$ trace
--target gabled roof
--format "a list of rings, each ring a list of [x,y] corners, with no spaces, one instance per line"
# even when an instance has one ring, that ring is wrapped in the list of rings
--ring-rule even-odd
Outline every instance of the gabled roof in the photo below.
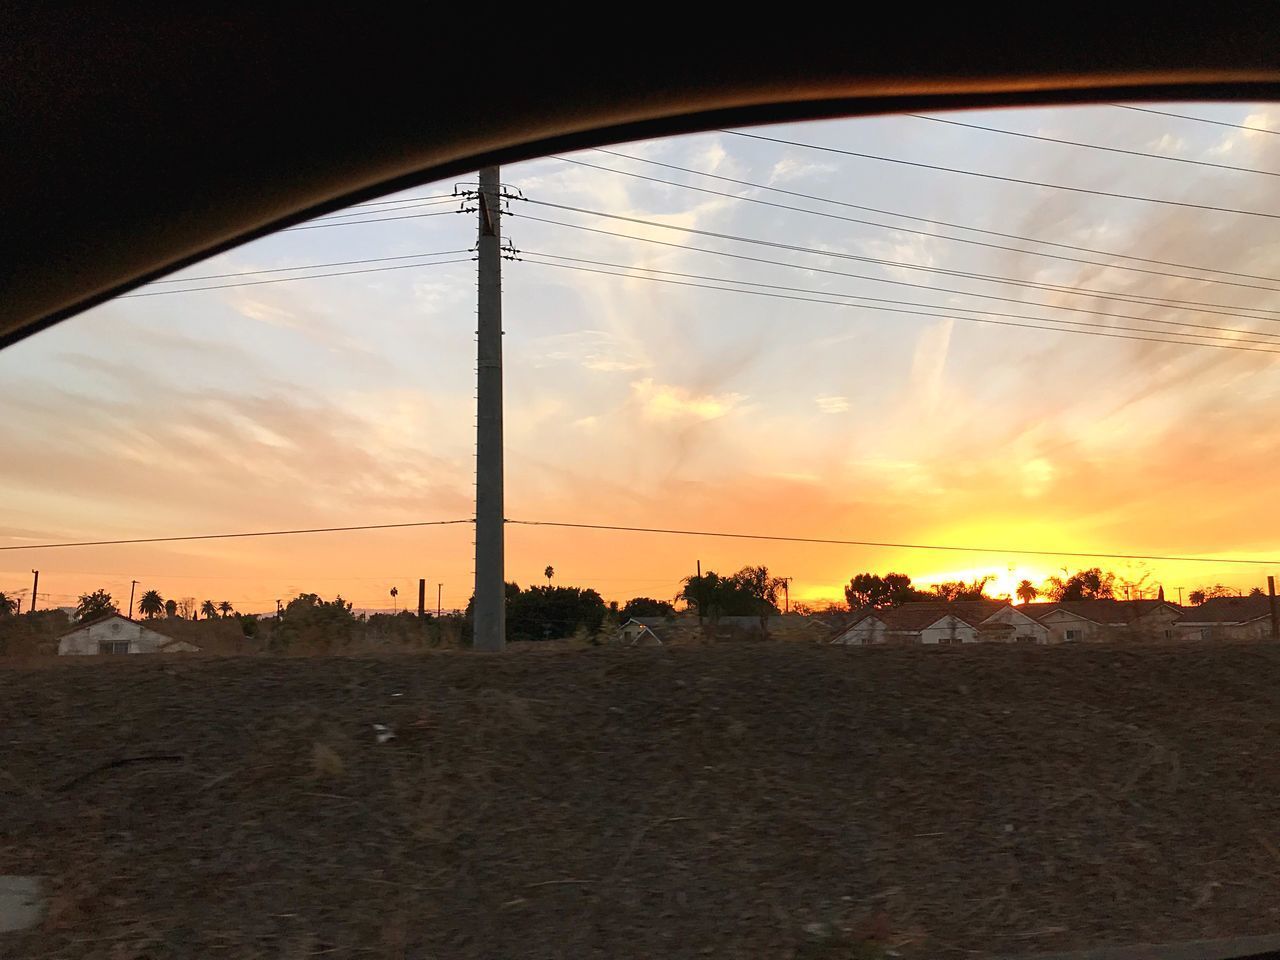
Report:
[[[1232,597],[1212,598],[1197,606],[1184,610],[1182,623],[1244,623],[1270,616],[1270,604],[1268,596],[1261,597]]]
[[[117,611],[118,612],[107,613],[91,619],[74,624],[70,629],[60,635],[61,638],[98,624],[114,619],[119,619],[142,626],[146,629],[151,629],[146,624]]]
[[[1062,611],[1101,625],[1121,625],[1131,623],[1163,607],[1180,614],[1181,610],[1176,604],[1155,599],[1144,600],[1091,599],[1086,600],[1023,604],[1018,609],[1037,620],[1056,611]]]
[[[971,626],[979,625],[997,611],[1008,605],[1005,601],[989,600],[970,601],[932,601],[910,602],[891,609],[876,611],[877,616],[892,630],[919,631],[931,626],[948,615],[953,616]]]

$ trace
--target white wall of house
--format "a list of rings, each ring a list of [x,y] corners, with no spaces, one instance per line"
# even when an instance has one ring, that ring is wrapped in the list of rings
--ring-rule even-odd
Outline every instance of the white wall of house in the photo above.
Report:
[[[883,643],[885,638],[885,624],[878,617],[870,616],[859,621],[835,639],[834,643],[850,645],[863,645]]]
[[[989,623],[1003,623],[1011,625],[1013,629],[1012,642],[1031,642],[1043,644],[1050,641],[1050,631],[1046,626],[1011,606],[1007,606],[998,610],[984,622]]]
[[[1186,640],[1224,641],[1249,640],[1260,640],[1270,638],[1270,619],[1265,617],[1242,623],[1210,622],[1199,622],[1184,620],[1177,623],[1176,628],[1178,638]]]
[[[1104,632],[1102,625],[1062,610],[1054,610],[1041,617],[1039,622],[1048,631],[1048,642],[1052,643],[1085,641],[1102,639]]]
[[[117,616],[93,623],[63,635],[59,640],[58,655],[96,655],[102,653],[138,654],[160,652],[162,647],[167,652],[191,652],[197,649],[194,645],[184,642],[174,643],[166,636],[122,616]]]
[[[920,631],[919,643],[929,645],[978,642],[979,634],[976,628],[962,620],[952,615],[946,615],[936,622]]]

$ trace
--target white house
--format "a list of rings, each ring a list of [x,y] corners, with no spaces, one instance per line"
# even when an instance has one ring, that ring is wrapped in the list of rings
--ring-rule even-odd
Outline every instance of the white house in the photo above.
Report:
[[[933,601],[911,602],[892,608],[867,612],[845,628],[833,639],[832,643],[860,645],[888,643],[934,645],[944,645],[987,641],[1004,642],[1029,639],[1036,642],[1044,642],[1044,632],[1034,620],[1016,611],[1006,601],[980,600],[976,601]]]
[[[58,655],[127,654],[197,652],[199,648],[192,643],[171,638],[121,614],[116,613],[106,615],[82,624],[61,636],[58,643]]]
[[[1021,609],[1048,629],[1050,643],[1104,640],[1149,639],[1171,639],[1174,635],[1174,628],[1184,614],[1178,605],[1161,600],[1137,600],[1092,599],[1087,600],[1024,604]]]
[[[1268,638],[1271,630],[1270,603],[1268,596],[1210,598],[1198,606],[1184,610],[1183,617],[1176,625],[1178,636],[1182,639],[1201,640],[1254,640]]]

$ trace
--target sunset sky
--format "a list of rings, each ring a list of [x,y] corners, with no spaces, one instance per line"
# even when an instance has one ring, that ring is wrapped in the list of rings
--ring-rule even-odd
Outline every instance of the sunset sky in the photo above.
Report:
[[[1280,220],[1067,192],[714,133],[617,147],[628,155],[821,198],[797,198],[588,150],[573,160],[881,225],[872,226],[686,189],[550,158],[503,169],[503,181],[537,203],[514,201],[503,231],[525,259],[504,263],[507,518],[997,548],[959,553],[508,526],[508,579],[528,585],[553,564],[557,583],[595,587],[608,599],[672,596],[697,563],[725,574],[751,562],[793,578],[792,600],[838,600],[857,571],[907,571],[918,583],[993,573],[996,592],[1094,562],[1001,552],[1022,549],[1280,560],[1276,470],[1280,460],[1280,364],[1256,342],[1279,344],[1280,279]],[[466,518],[473,514],[475,268],[473,215],[415,216],[455,209],[447,203],[387,211],[370,224],[389,203],[252,243],[180,274],[193,277],[454,251],[456,263],[177,293],[180,289],[280,278],[287,272],[151,286],[44,332],[0,353],[0,545]],[[0,591],[29,596],[32,568],[40,568],[40,606],[73,605],[78,594],[101,586],[127,602],[130,579],[167,597],[229,600],[241,611],[267,611],[301,591],[343,596],[366,610],[415,603],[419,576],[442,585],[445,608],[464,606],[472,588],[471,528],[450,527],[188,543],[0,552]],[[1273,176],[1094,150],[903,117],[762,127],[765,136],[1048,183],[1280,215],[1280,181]],[[949,114],[965,123],[1280,173],[1280,137],[1109,106]],[[939,316],[887,312],[871,303],[834,305],[583,272],[583,260],[793,288],[786,296],[855,295],[907,302]],[[1169,596],[1217,581],[1248,590],[1280,566],[1096,561]],[[1010,314],[1199,334],[1256,341],[1251,351],[1110,338],[971,322]],[[1086,260],[1112,258],[962,229],[966,227],[1232,273],[1234,277],[1128,259],[1122,263],[1174,278],[941,239],[938,234]],[[1200,312],[908,269],[914,265],[1142,297],[1219,304]],[[1158,109],[1280,131],[1280,107],[1191,104]],[[1061,307],[1246,330],[1248,336],[1058,311]],[[796,266],[763,263],[534,221],[534,217]],[[688,233],[692,229],[828,251],[837,257]],[[969,296],[819,272],[823,270],[963,291]],[[664,224],[672,229],[555,208],[544,202]],[[405,191],[405,198],[451,193],[453,182]]]

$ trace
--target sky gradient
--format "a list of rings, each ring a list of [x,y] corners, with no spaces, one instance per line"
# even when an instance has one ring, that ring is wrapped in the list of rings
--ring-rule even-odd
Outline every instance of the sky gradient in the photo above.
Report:
[[[596,587],[607,599],[672,596],[697,563],[724,573],[757,562],[793,579],[792,600],[835,601],[854,572],[902,570],[921,582],[995,574],[997,591],[1092,562],[1015,556],[1012,548],[1280,559],[1274,476],[1280,450],[1280,369],[1273,354],[981,324],[1007,313],[1169,331],[1140,317],[1258,332],[1183,331],[1280,345],[1280,285],[1128,261],[1126,265],[1188,276],[1162,276],[942,239],[938,234],[1092,260],[1108,258],[910,220],[896,214],[1258,277],[1280,277],[1278,220],[1045,189],[714,133],[618,147],[626,155],[893,213],[872,213],[674,171],[593,150],[572,156],[585,163],[818,212],[807,214],[549,158],[503,169],[504,182],[532,200],[653,222],[660,227],[514,200],[503,230],[525,259],[504,263],[507,516],[512,518],[1001,548],[976,554],[508,527],[508,578],[528,585],[551,563],[558,583]],[[171,291],[282,277],[280,273],[160,284],[102,306],[0,353],[0,545],[462,518],[473,514],[475,263],[465,262],[177,293]],[[417,578],[443,584],[444,607],[463,606],[471,592],[472,530],[462,527],[0,554],[0,591],[29,594],[32,567],[41,569],[40,606],[66,605],[97,586],[127,600],[132,578],[173,598],[228,599],[241,611],[265,611],[303,590],[343,596],[366,610],[416,603]],[[1276,177],[1030,140],[903,116],[762,128],[756,133],[847,150],[1096,190],[1280,214]],[[1280,137],[1102,106],[951,114],[965,122],[1188,159],[1280,172]],[[475,237],[474,215],[406,216],[453,210],[449,203],[382,213],[402,219],[283,231],[182,272],[191,277],[469,249]],[[1229,564],[1099,561],[1151,589],[1224,583],[1246,589],[1280,569]],[[755,283],[757,295],[584,272],[602,264]],[[1171,105],[1172,111],[1280,131],[1274,105]],[[1100,291],[1094,297],[911,269],[935,268]],[[818,300],[836,293],[930,306],[824,304],[759,295],[762,291]],[[1204,301],[1217,313],[1102,299],[1103,295]],[[828,251],[828,256],[687,233],[692,229]],[[451,183],[405,191],[417,198],[451,192]],[[1061,312],[1065,305],[1139,320]],[[592,230],[719,251],[699,252]]]

